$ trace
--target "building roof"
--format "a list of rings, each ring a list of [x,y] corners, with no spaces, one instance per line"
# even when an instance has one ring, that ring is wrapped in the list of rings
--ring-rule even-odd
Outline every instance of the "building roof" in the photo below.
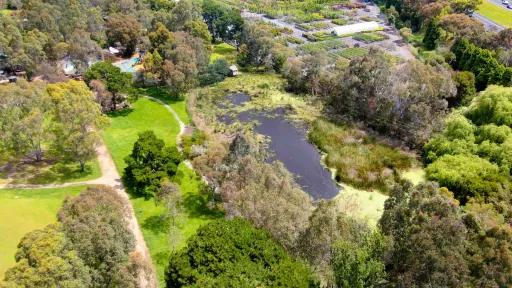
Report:
[[[333,27],[331,31],[332,32],[339,36],[351,34],[361,32],[375,31],[381,28],[379,24],[378,23],[374,21],[369,21],[371,22],[362,22],[354,24]]]

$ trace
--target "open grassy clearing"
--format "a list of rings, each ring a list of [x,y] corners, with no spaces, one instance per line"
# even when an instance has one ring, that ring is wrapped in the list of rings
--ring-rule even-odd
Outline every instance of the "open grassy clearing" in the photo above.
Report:
[[[124,158],[132,152],[133,144],[137,139],[139,133],[148,130],[153,130],[157,136],[164,140],[167,145],[175,145],[177,136],[179,132],[179,125],[170,112],[165,109],[162,105],[154,101],[140,97],[132,106],[133,109],[110,114],[111,125],[103,131],[103,136],[105,143],[109,149],[117,168],[121,174],[125,167]]]
[[[218,59],[224,59],[231,64],[237,63],[236,62],[236,55],[237,53],[236,48],[226,43],[219,43],[221,44],[217,44],[213,45],[213,51],[211,55],[210,56],[210,63],[212,63]]]
[[[199,176],[192,170],[182,163],[179,166],[175,181],[179,184],[183,199],[183,215],[176,220],[178,229],[169,233],[170,225],[170,220],[165,217],[166,210],[162,204],[156,205],[153,200],[145,200],[141,198],[132,199],[136,215],[143,232],[145,240],[149,248],[151,255],[156,267],[161,287],[164,287],[164,275],[165,269],[168,264],[170,254],[173,250],[182,248],[186,243],[186,239],[195,234],[198,228],[212,220],[223,217],[223,213],[213,212],[206,206],[208,198],[202,192],[203,185]]]
[[[508,28],[512,28],[512,10],[508,10],[506,7],[498,5],[486,0],[483,0],[483,3],[478,7],[477,12],[495,22]]]
[[[181,121],[186,124],[190,124],[190,118],[186,110],[186,103],[181,95],[177,96],[172,94],[167,87],[150,87],[148,88],[144,88],[140,89],[141,94],[150,96],[161,100],[173,108],[173,109],[178,115]]]
[[[160,281],[163,285],[165,267],[167,266],[172,245],[176,249],[184,246],[186,240],[202,225],[215,218],[222,217],[222,214],[212,212],[206,208],[206,197],[202,193],[202,184],[199,176],[192,170],[182,163],[179,167],[177,174],[173,180],[179,184],[184,202],[184,212],[178,223],[178,233],[175,231],[170,234],[169,225],[169,219],[165,217],[165,207],[161,204],[157,205],[153,199],[147,200],[141,197],[132,197],[131,201],[137,218],[157,270]],[[133,105],[132,111],[111,115],[111,126],[103,132],[104,141],[111,152],[120,174],[126,165],[123,159],[130,153],[134,143],[137,139],[138,133],[147,130],[153,130],[157,136],[165,141],[167,145],[175,145],[176,137],[179,132],[179,125],[170,112],[165,109],[162,105],[146,98],[139,98]],[[178,113],[184,121],[188,119],[183,101],[173,101],[173,108],[183,107],[182,111]],[[148,93],[167,102],[165,96]]]
[[[0,231],[3,231],[0,235],[0,283],[3,278],[4,272],[15,263],[14,258],[18,243],[25,234],[33,230],[42,228],[56,221],[56,214],[66,196],[76,195],[86,187],[82,186],[75,186],[71,187],[50,189],[0,189]]]
[[[31,162],[25,162],[19,161],[13,163],[13,166],[0,173],[0,183],[21,184],[58,184],[70,182],[80,182],[95,179],[101,177],[101,173],[98,161],[95,159],[86,163],[85,171],[80,171],[79,163],[70,163],[60,162],[54,163],[44,160],[38,163],[30,161]]]
[[[349,185],[342,184],[343,190],[334,198],[340,207],[340,211],[344,212],[350,215],[364,220],[371,226],[375,227],[381,217],[384,210],[384,206],[385,202],[389,197],[377,191],[367,191],[355,188]]]

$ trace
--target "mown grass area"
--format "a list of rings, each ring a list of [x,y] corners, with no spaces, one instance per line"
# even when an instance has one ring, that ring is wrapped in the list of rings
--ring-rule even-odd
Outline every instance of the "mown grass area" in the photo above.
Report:
[[[18,243],[25,234],[33,230],[42,228],[56,221],[56,215],[65,197],[72,195],[76,195],[81,191],[85,189],[85,186],[74,186],[74,187],[47,189],[0,189],[0,284],[6,270],[15,264],[14,258]]]
[[[80,182],[95,179],[101,177],[101,173],[98,161],[95,159],[86,163],[85,171],[81,171],[78,163],[60,162],[53,163],[45,161],[37,162],[13,162],[13,167],[4,172],[0,173],[0,183],[7,182],[11,184],[57,184],[71,182]]]
[[[179,167],[177,174],[173,180],[179,184],[184,202],[184,212],[178,224],[178,233],[170,233],[169,226],[169,220],[165,216],[165,207],[161,204],[157,205],[153,199],[145,199],[141,197],[130,197],[138,221],[143,233],[159,276],[160,283],[163,284],[164,273],[173,244],[175,249],[182,247],[187,239],[202,225],[215,218],[222,217],[222,213],[212,213],[206,206],[207,197],[202,194],[202,183],[200,177],[192,170],[182,163]],[[145,98],[139,98],[132,106],[133,110],[111,115],[111,125],[103,133],[104,140],[112,155],[120,174],[126,165],[123,160],[131,151],[139,133],[146,130],[153,130],[158,137],[164,140],[167,145],[175,145],[177,136],[179,132],[179,125],[170,112],[161,104]],[[177,114],[188,119],[184,109]],[[184,101],[172,102],[174,108]],[[159,91],[155,89],[154,93],[146,91],[150,95],[154,96]],[[157,97],[167,102],[166,97]]]
[[[237,53],[236,48],[226,43],[219,43],[221,44],[217,44],[213,45],[213,51],[211,55],[210,56],[210,63],[213,63],[215,60],[220,59],[224,59],[231,64],[235,64],[236,62]]]
[[[369,136],[364,132],[354,128],[336,125],[325,120],[319,119],[313,123],[309,136],[310,140],[326,153],[325,163],[329,167],[335,169],[335,177],[336,181],[346,183],[357,188],[370,190],[376,189],[386,193],[389,183],[395,178],[395,172],[408,170],[415,163],[415,159],[411,156],[404,153],[397,149],[378,142],[377,140]]]
[[[173,116],[164,106],[157,102],[142,97],[132,104],[132,109],[110,114],[111,125],[103,131],[103,138],[112,156],[118,170],[121,174],[126,166],[124,158],[131,153],[132,148],[140,133],[147,130],[153,130],[157,136],[165,141],[167,145],[175,145],[177,136],[180,128],[178,123]]]
[[[207,207],[207,197],[202,191],[203,185],[199,176],[192,170],[182,163],[179,166],[175,181],[179,184],[183,199],[183,213],[176,222],[178,229],[170,232],[170,219],[166,217],[166,208],[161,204],[155,204],[154,200],[146,200],[143,198],[132,199],[136,216],[142,229],[145,239],[156,267],[161,287],[164,287],[164,273],[169,261],[169,257],[172,251],[184,247],[188,238],[195,234],[198,228],[212,220],[223,217],[222,212],[214,212]]]
[[[183,97],[183,95],[173,95],[168,88],[164,86],[160,87],[156,87],[152,87],[139,89],[141,95],[145,95],[153,97],[158,99],[164,102],[173,108],[173,109],[178,115],[182,122],[186,124],[190,124],[190,118],[187,112],[186,107],[186,102]]]
[[[490,2],[492,1],[483,0],[483,3],[478,7],[477,12],[495,22],[508,28],[512,28],[512,10],[508,10],[506,7]]]

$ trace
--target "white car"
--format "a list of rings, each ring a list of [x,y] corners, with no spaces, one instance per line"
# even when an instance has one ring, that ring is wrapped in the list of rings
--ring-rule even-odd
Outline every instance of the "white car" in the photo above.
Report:
[[[504,5],[508,5],[509,3],[509,1],[507,0],[502,0],[502,4]]]

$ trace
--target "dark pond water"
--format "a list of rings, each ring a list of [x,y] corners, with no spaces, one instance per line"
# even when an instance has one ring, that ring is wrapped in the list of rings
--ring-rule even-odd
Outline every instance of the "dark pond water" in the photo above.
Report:
[[[307,141],[305,128],[292,123],[285,118],[285,109],[277,109],[271,112],[265,111],[250,111],[239,113],[236,118],[242,122],[251,122],[256,121],[255,131],[270,138],[269,147],[275,158],[283,163],[288,170],[294,175],[298,184],[309,194],[315,199],[330,199],[337,195],[340,189],[332,179],[330,171],[321,165],[321,155],[315,147]],[[241,105],[251,99],[248,95],[239,93],[228,96],[231,103],[236,106]],[[232,122],[228,116],[224,116],[220,120],[228,124]]]

